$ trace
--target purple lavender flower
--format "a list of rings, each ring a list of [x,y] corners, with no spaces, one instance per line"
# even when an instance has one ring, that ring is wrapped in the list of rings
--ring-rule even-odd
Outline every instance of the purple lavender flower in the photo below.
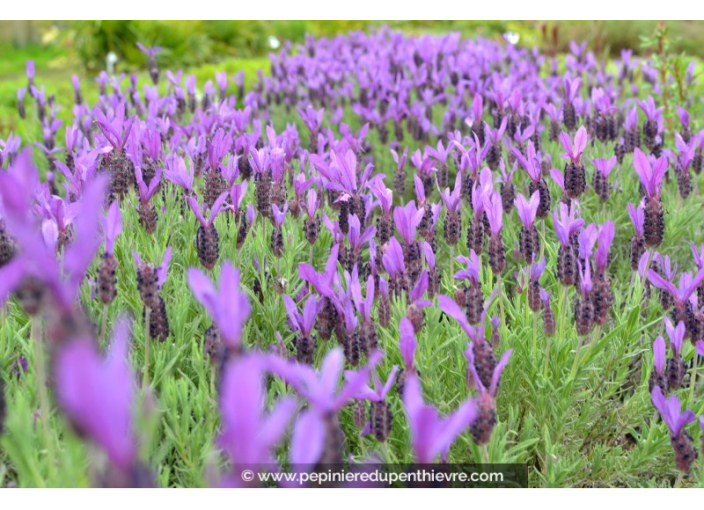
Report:
[[[423,209],[417,209],[414,201],[409,201],[404,207],[396,207],[394,210],[394,219],[396,222],[396,227],[406,246],[414,244],[415,240],[416,230],[423,218],[424,213]]]
[[[149,73],[155,86],[157,85],[159,80],[159,71],[158,67],[156,63],[156,54],[162,51],[162,48],[158,47],[147,48],[138,42],[137,45],[140,50],[148,56],[149,62]]]
[[[157,168],[156,173],[150,182],[148,186],[144,182],[141,168],[138,165],[135,169],[136,182],[138,186],[140,201],[138,210],[139,214],[139,222],[145,229],[147,233],[152,234],[156,232],[157,215],[154,206],[149,202],[159,189],[162,172],[161,168]]]
[[[490,440],[492,432],[497,420],[496,415],[496,404],[495,400],[499,385],[502,372],[508,363],[513,350],[509,349],[502,356],[500,360],[494,369],[490,385],[487,389],[482,382],[477,372],[475,364],[475,359],[473,342],[469,342],[468,347],[465,353],[468,363],[468,369],[472,376],[472,379],[479,394],[476,404],[477,406],[477,416],[475,421],[469,426],[475,443],[480,444],[486,444]]]
[[[186,198],[191,209],[200,223],[197,233],[196,240],[196,245],[200,261],[206,269],[212,270],[216,263],[219,256],[219,236],[213,222],[220,211],[224,202],[227,197],[227,193],[223,192],[215,201],[211,208],[208,220],[204,219],[205,206],[202,210],[195,198],[190,196]]]
[[[523,226],[519,236],[519,241],[520,251],[526,261],[532,260],[534,255],[540,251],[540,239],[534,225],[535,218],[540,204],[540,195],[539,191],[534,191],[528,201],[520,192],[517,196],[514,202],[520,220]]]
[[[484,196],[486,214],[490,227],[491,235],[488,244],[489,264],[493,273],[498,275],[502,273],[505,267],[506,260],[504,243],[501,234],[503,227],[503,201],[501,195],[497,192],[492,192],[488,198]]]
[[[416,461],[421,464],[433,463],[441,454],[445,458],[449,450],[456,439],[477,417],[477,411],[475,402],[471,400],[466,401],[452,414],[444,418],[440,417],[435,407],[425,404],[422,397],[419,378],[414,374],[407,378],[405,382],[403,399],[409,423],[411,434],[411,443]]]
[[[528,201],[521,193],[518,193],[514,205],[516,206],[518,215],[521,222],[526,229],[530,229],[534,227],[534,222],[539,205],[540,197],[538,192],[534,192]]]
[[[352,253],[348,262],[348,266],[352,266],[355,264],[361,264],[360,254],[363,246],[372,240],[376,233],[376,227],[372,226],[368,227],[362,231],[360,220],[359,220],[355,214],[349,217],[349,225],[348,240]]]
[[[218,290],[216,290],[208,277],[196,268],[189,268],[188,273],[188,283],[198,302],[204,306],[218,328],[225,346],[233,353],[242,352],[242,336],[244,325],[250,314],[251,308],[247,295],[240,289],[240,272],[227,261],[222,265]]]
[[[469,258],[461,255],[455,258],[457,261],[467,265],[466,269],[457,271],[454,275],[454,279],[467,280],[478,285],[480,282],[480,264],[478,255],[471,249]]]
[[[675,390],[680,388],[683,384],[687,368],[681,357],[681,351],[684,342],[686,331],[685,322],[679,321],[675,327],[670,319],[666,317],[664,318],[666,333],[668,337],[673,354],[672,358],[668,359],[667,369],[668,388]]]
[[[285,248],[282,229],[288,209],[288,202],[286,202],[281,210],[276,204],[272,204],[272,221],[274,228],[271,235],[270,245],[273,255],[279,258],[283,255]]]
[[[640,259],[645,252],[644,226],[645,216],[645,208],[643,202],[641,202],[636,209],[631,203],[628,203],[628,208],[629,216],[633,224],[635,230],[635,234],[631,239],[630,261],[632,270],[637,270]]]
[[[291,330],[298,333],[294,343],[296,350],[296,358],[299,363],[304,363],[312,365],[315,352],[315,340],[311,334],[315,325],[316,316],[322,305],[322,301],[319,302],[313,294],[306,301],[302,314],[298,312],[295,302],[288,296],[284,294],[283,298],[287,313],[289,317]]]
[[[486,143],[486,151],[481,151],[481,154],[486,156],[486,162],[490,169],[494,170],[498,167],[501,156],[501,147],[503,136],[506,130],[508,118],[504,117],[497,129],[492,129],[489,125],[485,123]],[[480,155],[480,150],[478,145],[475,149],[475,155]]]
[[[646,246],[650,246],[655,247],[660,245],[664,237],[664,214],[660,201],[660,197],[662,190],[662,179],[667,169],[668,163],[667,158],[663,157],[657,159],[652,166],[648,158],[639,148],[634,149],[634,166],[640,180],[645,197],[644,230],[644,238]]]
[[[26,88],[19,88],[17,91],[18,111],[19,117],[26,120],[26,111],[24,101],[26,94]]]
[[[663,157],[657,159],[652,166],[649,158],[637,147],[634,151],[634,164],[635,170],[640,180],[644,192],[647,199],[652,200],[659,200],[662,189],[662,179],[667,169],[668,163],[667,158]]]
[[[392,149],[391,153],[397,167],[394,179],[394,192],[401,197],[405,193],[406,185],[406,175],[404,169],[407,159],[408,151],[408,147],[406,147],[400,157],[397,152]]]
[[[597,195],[604,202],[608,201],[611,191],[611,186],[609,182],[609,176],[612,170],[615,166],[617,162],[616,156],[612,156],[611,158],[607,159],[602,158],[593,160],[596,170],[593,179],[593,184],[594,190]]]
[[[123,104],[116,109],[114,116],[111,120],[107,118],[100,108],[94,108],[93,113],[100,130],[110,145],[117,151],[121,151],[125,146],[128,141],[131,130],[134,123],[134,117],[125,120],[125,109]]]
[[[179,157],[174,154],[170,154],[166,159],[165,166],[163,174],[165,178],[183,189],[185,193],[189,194],[193,192],[194,173],[192,163],[189,167],[184,159]]]
[[[679,287],[668,281],[662,276],[650,268],[647,273],[647,277],[651,284],[660,289],[670,293],[674,300],[674,307],[673,316],[675,320],[684,322],[687,329],[688,336],[694,333],[694,324],[690,325],[690,320],[687,313],[688,303],[690,298],[697,288],[704,280],[704,269],[700,269],[694,277],[689,273],[682,273],[680,277]]]
[[[52,327],[51,335],[54,340],[65,339],[63,335],[68,333],[65,327],[63,313],[73,315],[75,302],[81,283],[100,243],[98,220],[104,199],[106,183],[103,179],[96,179],[85,189],[73,221],[73,241],[65,247],[61,264],[56,258],[54,251],[46,246],[40,229],[32,212],[32,197],[38,183],[37,169],[32,165],[29,150],[24,150],[9,172],[0,172],[0,196],[2,200],[3,220],[8,231],[17,242],[19,255],[0,269],[0,302],[4,302],[13,290],[27,314],[34,315],[43,310],[49,315],[48,319]]]
[[[652,394],[653,387],[659,386],[663,393],[667,393],[668,389],[668,383],[667,374],[665,373],[666,353],[666,347],[665,342],[662,336],[658,336],[653,344],[653,349],[654,369],[649,380],[649,390]]]
[[[444,234],[447,244],[453,246],[457,244],[459,240],[461,231],[461,198],[462,176],[458,171],[456,178],[454,189],[451,193],[449,187],[445,191],[440,193],[441,198],[447,210],[445,222]]]
[[[574,249],[574,238],[584,223],[584,219],[576,218],[577,208],[574,206],[570,207],[564,203],[560,203],[558,207],[553,214],[553,223],[560,246],[558,252],[557,269],[558,277],[563,285],[571,285],[576,281],[577,271],[577,260],[576,253]]]
[[[546,267],[545,257],[541,257],[540,261],[534,261],[530,268],[530,278],[528,284],[528,300],[529,308],[534,312],[539,312],[542,306],[540,295],[541,288],[539,282],[540,279]]]
[[[368,381],[371,373],[382,358],[380,351],[371,355],[366,366],[358,371],[346,373],[344,385],[338,390],[338,383],[342,374],[344,356],[341,349],[335,348],[328,353],[321,365],[319,373],[309,366],[290,363],[278,357],[268,357],[267,368],[292,386],[308,403],[308,409],[300,414],[294,428],[289,457],[291,464],[340,463],[343,445],[339,442],[341,432],[337,412],[355,396]]]
[[[603,274],[608,265],[609,259],[609,251],[615,235],[615,226],[612,220],[608,220],[605,224],[599,228],[598,237],[598,247],[594,256],[594,260],[597,274]]]
[[[692,445],[692,437],[684,430],[684,426],[696,420],[694,413],[688,408],[682,413],[679,400],[676,395],[672,395],[667,399],[658,385],[652,389],[651,398],[652,402],[666,424],[670,432],[671,444],[675,452],[675,455],[677,468],[686,473],[690,472],[692,464],[696,458],[697,454]]]
[[[566,77],[564,79],[564,100],[562,105],[564,125],[569,132],[573,132],[576,128],[577,114],[576,116],[575,104],[578,99],[578,96],[581,84],[581,78],[570,79]]]
[[[587,145],[588,137],[586,129],[583,125],[577,132],[574,138],[574,146],[570,137],[567,133],[560,134],[560,140],[565,150],[565,154],[562,157],[569,160],[564,169],[564,188],[568,198],[577,198],[584,192],[586,185],[585,169],[581,161],[581,157]]]
[[[106,216],[102,220],[102,225],[105,242],[105,252],[102,256],[97,277],[97,285],[100,298],[104,304],[109,304],[114,300],[117,294],[117,283],[116,272],[118,264],[114,254],[114,244],[116,237],[123,231],[123,226],[119,204],[115,201],[111,205]]]
[[[355,397],[357,401],[369,401],[371,404],[369,418],[364,427],[361,436],[373,434],[376,439],[381,442],[385,442],[390,435],[393,418],[390,404],[386,402],[386,398],[392,387],[396,379],[396,375],[398,371],[398,366],[394,365],[386,381],[383,385],[380,380],[378,374],[374,374],[374,389],[367,385],[361,388]],[[355,373],[351,373],[353,378]]]
[[[660,135],[663,129],[663,107],[657,108],[653,98],[650,96],[644,101],[636,100],[637,103],[646,116],[646,120],[643,126],[643,136],[645,145],[651,152],[655,151],[657,146],[662,143]]]

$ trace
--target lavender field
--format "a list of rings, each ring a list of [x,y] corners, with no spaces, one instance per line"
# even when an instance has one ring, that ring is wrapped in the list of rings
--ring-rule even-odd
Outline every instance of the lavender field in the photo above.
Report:
[[[312,470],[330,464],[525,464],[530,487],[690,487],[703,485],[704,376],[704,253],[700,185],[704,155],[701,62],[669,52],[666,32],[654,33],[648,55],[624,49],[616,59],[598,56],[578,40],[565,55],[517,46],[510,33],[503,40],[462,37],[458,34],[414,36],[383,28],[281,45],[257,74],[217,72],[207,80],[159,65],[163,49],[143,47],[143,72],[72,79],[72,97],[54,95],[59,84],[42,76],[48,71],[30,61],[16,99],[22,132],[0,132],[0,487],[251,487],[261,483],[243,479],[243,469]]]

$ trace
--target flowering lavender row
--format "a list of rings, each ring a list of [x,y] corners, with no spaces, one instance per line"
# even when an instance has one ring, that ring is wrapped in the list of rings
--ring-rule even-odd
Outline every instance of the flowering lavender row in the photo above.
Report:
[[[654,64],[626,53],[608,66],[576,43],[563,62],[509,44],[450,36],[413,38],[385,30],[306,42],[271,55],[271,71],[245,88],[244,76],[221,73],[201,86],[194,77],[167,71],[165,85],[158,64],[159,48],[144,48],[151,84],[136,76],[98,76],[98,101],[88,104],[87,85],[74,76],[75,101],[70,122],[59,120],[60,107],[27,63],[27,87],[18,91],[19,116],[42,131],[35,153],[44,157],[49,169],[41,176],[29,145],[11,132],[0,145],[0,299],[12,315],[30,317],[34,368],[37,382],[45,449],[55,456],[62,448],[49,431],[53,404],[80,437],[102,449],[109,462],[93,483],[114,486],[155,485],[154,467],[140,451],[142,437],[133,414],[139,395],[163,389],[155,367],[185,321],[173,314],[187,290],[165,287],[169,280],[185,281],[198,304],[194,342],[202,352],[221,416],[215,445],[228,459],[206,483],[246,487],[241,470],[251,465],[317,465],[384,458],[391,438],[414,462],[474,461],[466,442],[478,447],[485,461],[501,418],[502,374],[518,380],[521,365],[545,365],[544,376],[575,378],[627,307],[637,306],[639,317],[659,305],[657,325],[644,331],[654,355],[647,385],[654,405],[668,428],[677,468],[687,474],[695,464],[698,448],[684,426],[697,419],[691,410],[681,411],[680,397],[695,405],[698,358],[704,351],[704,249],[691,238],[691,270],[678,272],[675,252],[668,254],[665,194],[678,194],[680,202],[697,200],[704,132],[695,133],[686,104],[666,108]],[[429,329],[442,332],[462,353],[466,385],[442,411],[425,400],[423,387],[433,383],[421,371],[444,355],[430,337],[419,340]],[[570,350],[573,372],[553,375],[552,357],[573,336],[580,342]],[[267,337],[256,324],[271,321],[271,310],[286,311],[286,325]],[[362,454],[357,436],[370,436],[383,447]],[[108,329],[114,331],[107,356],[99,354]],[[621,197],[628,205],[630,224],[616,207]],[[532,358],[515,361],[518,346]],[[672,355],[658,331],[663,323]],[[642,97],[638,75],[652,95]],[[634,350],[640,339],[628,328]],[[156,242],[167,232],[168,247]]]

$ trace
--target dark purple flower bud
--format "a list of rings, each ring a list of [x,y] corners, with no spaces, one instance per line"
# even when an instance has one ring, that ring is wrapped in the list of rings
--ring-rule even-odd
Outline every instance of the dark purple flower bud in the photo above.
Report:
[[[534,222],[540,201],[540,196],[538,190],[531,195],[530,201],[526,200],[524,196],[519,193],[515,201],[515,205],[520,219],[523,225],[519,235],[519,240],[520,252],[526,261],[531,261],[534,255],[538,254],[540,250],[540,239],[534,225]]]
[[[149,73],[154,85],[157,85],[159,80],[159,71],[158,67],[156,63],[156,54],[162,51],[162,48],[158,47],[147,48],[138,42],[137,44],[138,48],[148,56],[149,62]]]
[[[550,302],[550,295],[545,289],[541,288],[540,291],[540,296],[542,303],[542,315],[543,319],[544,329],[546,336],[550,337],[554,335],[556,330],[556,324],[554,312],[551,307]]]
[[[540,261],[532,263],[530,274],[530,279],[528,283],[528,300],[529,308],[534,312],[538,312],[542,307],[540,292],[541,288],[539,282],[541,276],[545,269],[546,265],[545,259],[543,256]]]
[[[21,119],[26,119],[26,113],[24,101],[26,93],[26,88],[21,88],[17,90],[18,109],[18,113]]]
[[[468,348],[465,352],[468,362],[468,369],[471,373],[473,382],[479,394],[477,405],[477,418],[470,426],[470,430],[474,441],[478,444],[486,444],[490,440],[493,429],[496,423],[496,405],[495,400],[499,385],[501,374],[507,364],[512,353],[512,348],[504,353],[499,362],[495,367],[492,374],[489,386],[485,386],[477,371],[473,342],[469,342]]]
[[[595,310],[592,293],[592,285],[590,265],[588,260],[584,266],[584,270],[582,270],[582,262],[578,261],[580,281],[580,295],[578,296],[574,306],[574,319],[576,326],[577,333],[581,335],[586,335],[591,332],[595,322]]]
[[[189,196],[187,199],[189,206],[200,223],[197,233],[196,240],[196,246],[199,258],[204,267],[209,270],[212,270],[216,263],[219,256],[219,236],[214,224],[214,220],[220,211],[227,196],[227,193],[222,193],[216,200],[211,208],[209,218],[207,222],[203,216],[204,208],[202,211],[195,198]]]
[[[616,164],[617,160],[616,156],[613,156],[607,160],[608,159],[597,159],[593,160],[596,170],[594,173],[593,182],[594,191],[600,199],[604,202],[608,201],[611,191],[611,185],[609,181],[609,174]]]
[[[577,132],[574,139],[574,146],[567,132],[560,135],[560,140],[566,152],[562,157],[569,160],[565,167],[564,174],[564,188],[568,197],[573,198],[577,198],[585,191],[586,183],[585,169],[581,161],[581,157],[587,144],[588,138],[586,129],[582,126]]]

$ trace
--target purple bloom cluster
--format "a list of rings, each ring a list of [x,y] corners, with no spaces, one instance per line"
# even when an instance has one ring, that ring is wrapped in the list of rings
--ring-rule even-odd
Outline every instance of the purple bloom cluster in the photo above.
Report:
[[[563,312],[571,308],[572,326],[581,338],[594,338],[612,323],[612,248],[624,239],[626,227],[611,219],[594,221],[592,193],[608,206],[614,194],[629,192],[621,182],[640,183],[627,208],[636,233],[630,241],[630,268],[644,285],[660,288],[666,328],[673,356],[668,359],[663,337],[655,339],[651,399],[668,426],[679,469],[688,472],[697,453],[684,427],[696,418],[669,392],[682,388],[687,370],[682,344],[689,337],[700,354],[704,351],[704,253],[693,248],[698,272],[678,272],[668,255],[653,252],[665,241],[666,172],[673,167],[683,200],[693,193],[691,180],[704,135],[693,132],[687,109],[677,108],[682,130],[675,135],[676,152],[665,148],[664,112],[652,96],[640,101],[629,86],[634,62],[625,53],[613,75],[582,47],[574,45],[561,75],[555,58],[500,42],[461,39],[458,34],[415,38],[385,30],[287,45],[271,56],[271,73],[252,82],[220,72],[207,84],[168,70],[166,94],[159,91],[159,48],[144,48],[152,85],[101,73],[97,103],[90,105],[76,77],[73,116],[65,128],[65,148],[56,146],[61,124],[53,98],[35,84],[34,65],[28,65],[28,86],[17,93],[21,117],[41,123],[47,172],[44,180],[18,137],[10,134],[0,145],[0,302],[15,299],[26,313],[46,323],[59,406],[78,434],[99,445],[109,457],[114,485],[145,482],[132,415],[136,385],[128,360],[128,350],[143,350],[145,383],[149,382],[149,337],[164,342],[174,336],[168,318],[177,303],[164,289],[173,253],[172,273],[185,273],[203,329],[196,335],[217,376],[222,425],[217,442],[231,462],[219,483],[242,485],[241,471],[251,464],[279,470],[274,453],[292,425],[288,462],[302,467],[342,462],[350,452],[339,417],[350,403],[360,429],[380,442],[396,441],[394,409],[404,406],[414,460],[423,463],[449,458],[453,443],[466,431],[476,445],[487,445],[503,413],[499,403],[502,375],[514,351],[498,331],[513,327],[506,313],[486,320],[497,300],[518,299],[530,314],[542,313],[545,338],[555,334],[557,322],[549,300],[561,290]],[[444,417],[423,398],[421,343],[440,313],[453,319],[467,335],[466,380],[474,393]],[[143,305],[144,341],[130,346],[129,322],[120,319],[108,358],[102,361],[82,287],[95,284],[103,308],[125,306],[127,289],[136,286]],[[137,274],[126,274],[126,259],[136,235],[149,239],[141,256],[133,252]],[[564,170],[556,169],[544,141],[564,147]],[[297,394],[270,399],[270,378]],[[278,114],[291,111],[299,124],[280,125]],[[515,271],[519,285],[501,280],[508,267]],[[435,235],[440,217],[444,235]],[[509,238],[517,249],[507,254]],[[644,74],[652,64],[641,61]]]

